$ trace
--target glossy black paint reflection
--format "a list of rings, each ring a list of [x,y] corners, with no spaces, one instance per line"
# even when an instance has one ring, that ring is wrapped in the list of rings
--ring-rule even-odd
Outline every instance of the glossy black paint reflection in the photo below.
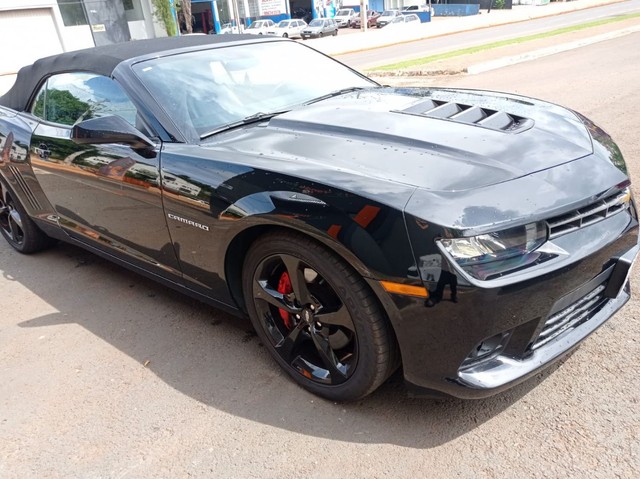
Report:
[[[245,254],[253,239],[276,228],[296,231],[319,241],[359,272],[368,282],[391,320],[401,351],[405,376],[412,384],[461,396],[472,396],[478,391],[462,391],[457,370],[479,341],[508,332],[507,354],[522,357],[544,318],[562,298],[571,298],[638,243],[636,207],[555,242],[570,259],[552,271],[532,270],[499,286],[472,284],[437,246],[438,239],[483,234],[552,217],[587,205],[629,185],[620,150],[606,134],[587,119],[556,105],[515,95],[460,90],[371,88],[298,107],[271,119],[225,132],[199,143],[190,143],[131,71],[135,58],[115,67],[114,75],[136,106],[147,135],[113,118],[96,118],[70,128],[42,122],[25,112],[15,113],[0,106],[0,174],[14,189],[31,216],[53,236],[70,240],[200,298],[241,312],[245,303],[239,285]],[[524,120],[522,129],[499,131],[477,124],[430,116],[420,109],[431,100],[510,114]],[[381,287],[380,279],[426,288],[428,298],[389,294]]]
[[[482,397],[499,391],[471,391],[456,382],[458,368],[472,349],[482,340],[502,332],[514,330],[514,337],[510,340],[508,353],[518,357],[524,354],[541,322],[546,318],[555,303],[614,264],[613,258],[620,256],[638,243],[637,222],[633,222],[619,240],[603,248],[571,266],[506,287],[489,289],[482,289],[462,284],[457,286],[457,294],[454,302],[449,285],[445,289],[443,297],[433,302],[434,295],[428,300],[395,295],[385,304],[394,325],[394,329],[402,348],[403,360],[403,370],[406,379],[415,386],[441,391],[460,397]],[[427,283],[433,294],[437,288],[437,281]]]
[[[158,179],[159,175],[159,153],[149,149],[137,150],[126,145],[112,144],[78,144],[71,139],[71,128],[41,123],[35,130],[31,140],[32,162],[39,183],[53,206],[57,221],[70,237],[110,250],[115,255],[158,274],[170,277],[181,277],[180,269],[167,228]]]
[[[196,289],[216,291],[228,302],[230,297],[224,294],[227,269],[241,267],[241,258],[231,260],[227,255],[228,248],[237,236],[254,228],[277,227],[303,231],[335,249],[348,258],[365,276],[404,278],[414,263],[401,212],[373,198],[367,198],[321,182],[329,180],[327,173],[315,175],[306,172],[302,165],[262,156],[246,157],[240,164],[237,154],[211,144],[208,148],[167,145],[162,154],[162,173],[165,210],[169,213],[209,227],[209,231],[189,226],[182,222],[169,220],[168,226],[187,281]],[[390,186],[387,190],[395,191],[408,197],[412,189]],[[364,180],[363,184],[375,189],[375,181]]]

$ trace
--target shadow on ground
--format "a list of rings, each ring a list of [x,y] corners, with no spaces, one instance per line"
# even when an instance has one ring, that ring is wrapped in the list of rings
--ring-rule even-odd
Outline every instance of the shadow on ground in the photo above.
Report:
[[[4,280],[19,282],[59,312],[23,321],[18,326],[25,328],[41,328],[76,323],[143,365],[147,361],[149,370],[172,388],[204,404],[240,417],[305,435],[359,443],[388,443],[415,448],[433,448],[467,433],[510,407],[560,366],[555,366],[523,384],[493,398],[478,401],[409,399],[404,389],[401,375],[397,374],[371,396],[357,403],[337,404],[317,398],[298,387],[278,368],[254,334],[248,321],[238,319],[182,295],[80,249],[67,245],[59,245],[52,250],[35,256],[19,256],[3,244]]]

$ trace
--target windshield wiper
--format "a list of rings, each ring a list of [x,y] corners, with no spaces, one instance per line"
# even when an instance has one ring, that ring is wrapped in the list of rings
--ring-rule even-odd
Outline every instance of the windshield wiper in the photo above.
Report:
[[[355,91],[362,90],[366,87],[349,87],[345,88],[331,92],[322,96],[315,98],[305,103],[307,105],[327,99],[338,96]]]
[[[260,112],[250,115],[240,120],[223,125],[200,136],[200,141],[216,134],[249,124],[256,123],[271,119],[276,116],[281,114],[286,113],[291,110],[281,110],[283,111],[267,112],[269,113]]]

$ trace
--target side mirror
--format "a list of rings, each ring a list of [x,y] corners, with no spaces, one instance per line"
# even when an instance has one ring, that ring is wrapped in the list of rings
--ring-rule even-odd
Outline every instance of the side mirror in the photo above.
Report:
[[[101,144],[116,143],[128,145],[135,149],[140,149],[153,147],[154,143],[120,116],[112,115],[85,120],[73,126],[71,134],[71,140],[78,144]]]

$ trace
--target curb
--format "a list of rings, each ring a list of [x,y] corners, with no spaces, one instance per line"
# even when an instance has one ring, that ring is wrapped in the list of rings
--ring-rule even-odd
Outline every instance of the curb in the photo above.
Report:
[[[476,64],[466,68],[467,74],[476,74],[497,69],[516,64],[525,62],[568,51],[597,43],[621,37],[633,33],[640,32],[640,25],[623,29],[555,46],[536,50],[527,53]]]
[[[468,73],[466,66],[465,68],[455,69],[441,69],[419,70],[410,70],[388,71],[372,71],[367,73],[367,76],[373,78],[396,77],[411,77],[434,76],[441,76],[456,75],[466,73]]]
[[[500,26],[516,24],[538,19],[559,16],[570,13],[592,9],[625,2],[628,0],[614,0],[609,2],[605,1],[595,5],[591,5],[580,8],[582,6],[578,4],[575,8],[560,12],[554,12],[544,15],[530,17],[502,22],[493,23],[488,25],[476,26],[470,28],[436,34],[422,36],[415,38],[388,43],[370,47],[355,48],[348,50],[332,52],[323,52],[331,56],[338,56],[364,52],[389,47],[436,38],[444,37],[465,32],[487,29]]]

